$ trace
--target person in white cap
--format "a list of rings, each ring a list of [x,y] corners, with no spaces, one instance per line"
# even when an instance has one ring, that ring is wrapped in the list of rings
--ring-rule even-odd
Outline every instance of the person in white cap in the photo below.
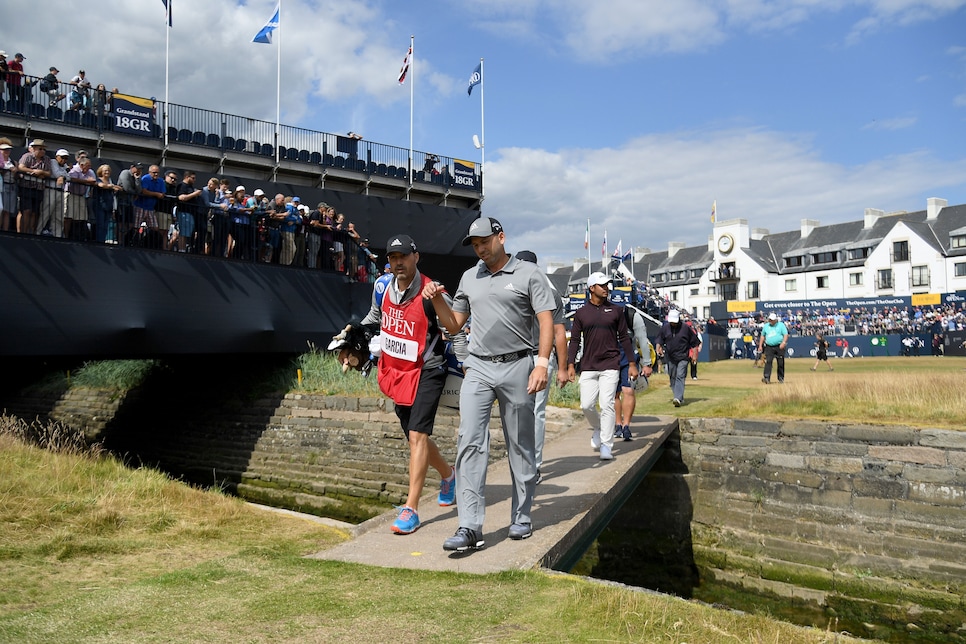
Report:
[[[770,383],[773,361],[777,360],[777,375],[779,384],[784,382],[785,351],[790,333],[783,322],[779,320],[777,314],[773,312],[768,315],[768,322],[763,326],[759,341],[759,352],[764,351],[766,361],[763,374],[762,382],[766,384]]]
[[[622,307],[614,304],[609,300],[610,279],[602,272],[594,272],[588,278],[589,299],[574,314],[568,351],[568,376],[571,381],[577,380],[576,363],[578,349],[583,346],[579,384],[581,408],[593,432],[591,447],[600,452],[600,460],[611,460],[616,419],[615,408],[615,399],[620,380],[621,361],[622,355],[633,356],[633,348]],[[639,374],[636,362],[630,361],[627,366],[630,379],[635,381]],[[599,403],[600,412],[596,411]]]
[[[691,351],[698,346],[698,339],[692,328],[681,322],[680,310],[672,309],[668,313],[666,321],[656,338],[655,347],[658,356],[666,357],[669,379],[673,397],[672,402],[675,407],[679,407],[684,403],[685,383],[691,357]]]

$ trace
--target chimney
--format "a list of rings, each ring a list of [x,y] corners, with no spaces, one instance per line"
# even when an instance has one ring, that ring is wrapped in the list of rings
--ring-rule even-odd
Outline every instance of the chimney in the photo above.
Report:
[[[714,239],[713,234],[708,236],[708,240],[707,244],[708,248],[708,252],[713,253],[715,252]]]
[[[815,228],[821,224],[818,220],[806,219],[801,219],[801,237],[803,240],[807,238]]]
[[[668,247],[668,259],[673,258],[678,251],[683,249],[687,246],[681,242],[669,242]]]
[[[940,198],[927,198],[927,221],[935,221],[938,217],[940,211],[948,205],[948,201]]]
[[[769,229],[763,228],[755,228],[751,230],[751,239],[756,241],[760,241],[766,236],[770,234]]]
[[[864,215],[864,229],[869,229],[873,227],[878,219],[879,218],[885,215],[885,211],[880,209],[866,208]]]

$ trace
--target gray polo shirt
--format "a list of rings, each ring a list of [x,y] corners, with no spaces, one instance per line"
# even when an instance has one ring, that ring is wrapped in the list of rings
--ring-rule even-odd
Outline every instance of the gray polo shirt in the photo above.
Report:
[[[533,329],[537,323],[536,314],[545,311],[554,311],[556,306],[549,280],[535,264],[511,256],[506,265],[495,273],[491,273],[482,261],[465,272],[461,278],[453,304],[453,311],[470,314],[469,352],[478,356],[489,357],[524,350],[536,350],[538,346],[534,339]]]

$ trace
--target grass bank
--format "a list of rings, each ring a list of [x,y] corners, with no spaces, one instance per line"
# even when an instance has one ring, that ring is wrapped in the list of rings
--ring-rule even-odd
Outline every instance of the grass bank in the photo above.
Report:
[[[268,642],[503,641],[520,642],[611,641],[728,643],[735,642],[829,643],[858,641],[832,632],[801,628],[760,616],[725,611],[680,599],[536,571],[481,576],[387,569],[304,558],[348,537],[344,532],[305,519],[267,512],[216,492],[195,490],[149,469],[129,469],[108,455],[71,449],[58,453],[27,444],[10,432],[11,419],[3,418],[0,443],[0,642]]]

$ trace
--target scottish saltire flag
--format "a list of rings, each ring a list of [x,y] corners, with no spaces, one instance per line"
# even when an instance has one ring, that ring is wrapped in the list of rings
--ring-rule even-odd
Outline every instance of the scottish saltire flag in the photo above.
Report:
[[[585,250],[589,250],[590,230],[589,220],[588,218],[586,226],[584,246]]]
[[[161,0],[165,7],[168,20],[169,27],[173,26],[172,25],[172,12],[170,4],[172,0]]]
[[[716,215],[716,200],[714,200],[713,203],[710,219],[711,223],[715,223]]]
[[[471,75],[469,79],[468,86],[468,95],[471,95],[473,87],[481,83],[482,79],[482,71],[481,73],[482,62],[477,65],[474,71]]]
[[[410,64],[410,59],[412,55],[412,48],[411,45],[405,57],[398,77],[398,81],[400,85],[404,84],[409,70]]]
[[[257,33],[252,42],[256,43],[271,44],[272,40],[271,40],[273,31],[279,27],[280,17],[280,5],[277,5],[273,15],[261,30]]]

